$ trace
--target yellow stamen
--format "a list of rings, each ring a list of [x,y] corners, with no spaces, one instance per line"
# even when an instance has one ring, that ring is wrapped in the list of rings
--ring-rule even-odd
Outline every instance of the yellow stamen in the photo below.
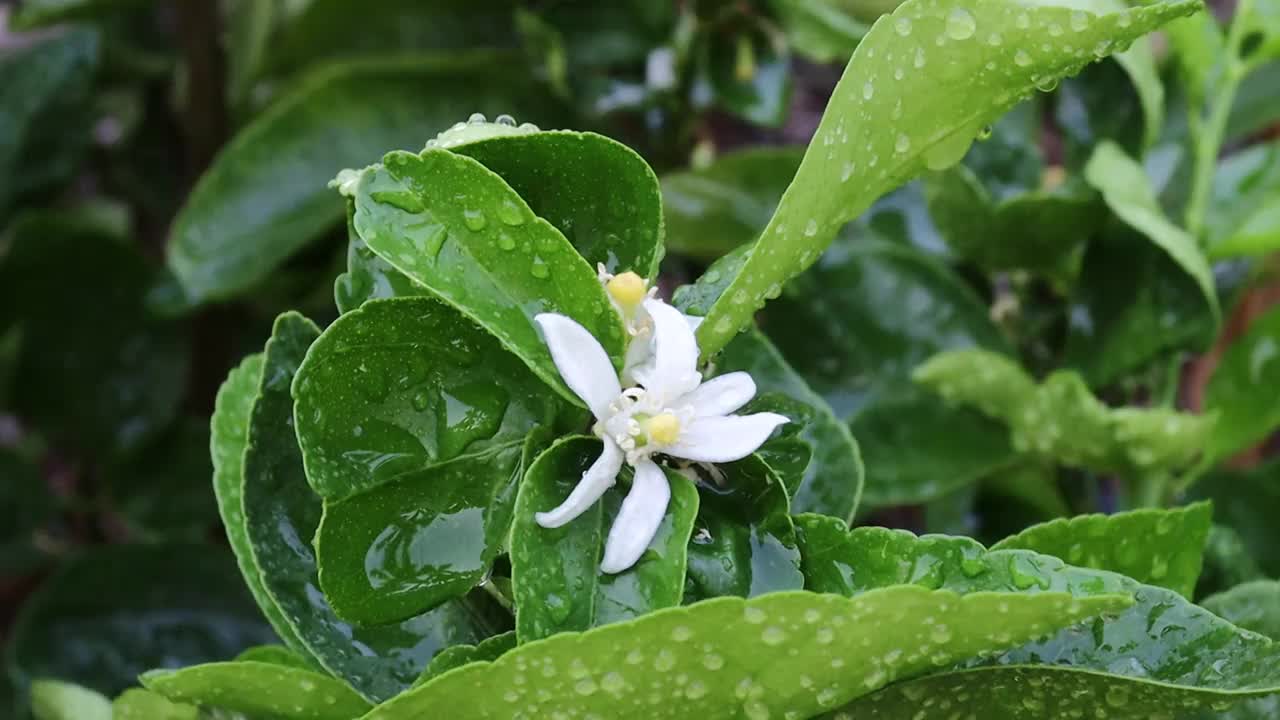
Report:
[[[624,308],[633,308],[644,299],[647,289],[645,280],[636,273],[629,271],[615,276],[607,282],[606,287],[608,293]]]
[[[664,445],[672,443],[677,439],[680,431],[679,421],[672,413],[663,413],[652,417],[645,422],[645,429],[648,437],[653,443]]]

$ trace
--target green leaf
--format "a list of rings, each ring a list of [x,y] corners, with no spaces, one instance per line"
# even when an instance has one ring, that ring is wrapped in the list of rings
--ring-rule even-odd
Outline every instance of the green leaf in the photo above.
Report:
[[[534,215],[523,199],[497,175],[477,161],[445,150],[428,148],[421,153],[391,152],[379,163],[340,183],[355,199],[354,227],[371,249],[391,265],[461,311],[499,339],[504,346],[527,363],[542,380],[576,404],[582,402],[565,387],[531,318],[540,312],[557,312],[573,318],[589,330],[615,359],[620,357],[623,340],[622,326],[592,268],[553,225]]]
[[[82,28],[74,28],[38,40],[25,47],[0,54],[0,107],[5,108],[0,120],[5,129],[5,142],[0,147],[0,225],[7,218],[8,210],[26,195],[49,190],[70,179],[77,170],[91,138],[89,130],[91,92],[100,54],[100,39],[96,32]]]
[[[339,274],[334,283],[335,304],[341,314],[350,312],[368,300],[398,297],[423,296],[431,295],[427,289],[411,280],[373,252],[355,230],[353,222],[354,202],[348,199],[347,205],[348,247],[346,272]]]
[[[707,167],[668,174],[662,177],[662,197],[667,221],[668,249],[682,254],[705,259],[715,259],[752,240],[768,222],[790,180],[794,175],[803,155],[803,149],[796,147],[757,147],[723,155]]]
[[[193,706],[173,703],[160,695],[140,688],[131,688],[116,698],[112,704],[112,720],[200,720],[199,709]]]
[[[1273,142],[1248,148],[1226,157],[1215,170],[1212,198],[1207,208],[1205,224],[1208,256],[1215,260],[1242,255],[1249,256],[1263,255],[1280,247],[1280,173],[1280,143]]]
[[[33,426],[79,450],[98,454],[105,460],[114,460],[140,450],[173,420],[185,390],[190,354],[185,329],[153,317],[146,307],[146,292],[156,276],[137,247],[73,215],[42,211],[25,214],[9,227],[12,243],[0,267],[0,314],[15,317],[23,337],[15,385],[14,409]]]
[[[1163,474],[1188,466],[1205,448],[1214,418],[1177,412],[1164,408],[1108,408],[1095,397],[1077,372],[1057,370],[1038,385],[1019,365],[999,354],[977,349],[942,352],[919,367],[915,373],[916,381],[954,403],[973,407],[1008,426],[1012,443],[1017,451],[1101,472],[1116,472],[1136,478]]]
[[[797,519],[805,559],[806,587],[816,591],[854,595],[905,582],[964,593],[1018,592],[1033,598],[1045,592],[1067,592],[1077,600],[1112,593],[1132,594],[1136,603],[1113,617],[1097,619],[1084,628],[1067,628],[987,659],[975,659],[936,674],[897,685],[843,709],[851,717],[865,717],[880,703],[889,703],[887,717],[901,717],[904,700],[899,695],[916,698],[915,709],[922,697],[953,699],[952,711],[984,717],[1042,718],[1046,708],[1077,707],[1091,715],[1095,713],[1085,699],[1109,713],[1127,705],[1114,699],[1130,700],[1139,712],[1184,713],[1186,708],[1218,706],[1235,698],[1280,691],[1280,645],[1229,624],[1169,590],[1143,585],[1116,573],[1071,567],[1052,557],[1023,550],[986,550],[970,538],[913,535],[907,532],[868,527],[846,531],[843,522],[817,516],[803,516]],[[948,717],[946,711],[930,705],[924,717]],[[954,631],[954,625],[944,624],[941,632]],[[964,683],[964,700],[955,686]],[[1027,696],[1038,702],[1021,706]]]
[[[899,679],[934,669],[931,658],[948,661],[1011,645],[1045,631],[1126,607],[1125,597],[1086,598],[1073,607],[1061,593],[1032,596],[976,594],[965,597],[913,587],[886,588],[854,599],[800,592],[777,593],[749,600],[719,598],[580,633],[567,633],[517,648],[491,663],[475,663],[441,676],[376,708],[362,720],[408,720],[447,706],[458,720],[528,713],[532,717],[550,717],[553,712],[618,719],[652,718],[658,707],[664,717],[782,717],[785,712],[806,718]],[[1006,642],[995,641],[985,620],[999,607],[1009,608],[1002,618]],[[937,641],[930,633],[936,623],[955,628],[950,637]],[[864,618],[881,618],[883,624],[863,624]],[[477,683],[495,691],[476,693]]]
[[[92,690],[70,683],[42,679],[33,682],[31,688],[31,708],[36,720],[112,720],[112,703],[104,696]]]
[[[801,441],[812,454],[806,458],[797,488],[789,488],[791,512],[811,512],[851,519],[856,511],[862,492],[865,473],[858,444],[846,425],[838,419],[824,400],[812,391],[763,333],[753,330],[741,334],[723,350],[716,363],[718,372],[747,371],[756,383],[758,399],[750,405],[750,412],[775,411],[787,416],[790,422],[782,428],[783,438],[769,441],[760,451],[766,452],[777,443],[791,439]],[[772,401],[769,394],[778,394],[791,401],[783,405]]]
[[[18,617],[6,652],[10,675],[20,689],[33,678],[56,677],[111,695],[135,684],[136,675],[150,668],[191,664],[230,657],[249,646],[268,643],[274,639],[242,585],[231,557],[216,546],[173,543],[161,546],[106,545],[69,560],[28,599]]]
[[[688,573],[684,595],[685,602],[720,596],[753,597],[773,592],[798,589],[803,586],[798,549],[786,490],[774,471],[754,454],[742,460],[717,466],[722,478],[706,477],[698,485],[700,504],[688,553]]]
[[[312,322],[293,312],[278,317],[272,338],[267,342],[261,384],[251,417],[244,483],[245,529],[268,596],[281,612],[298,648],[333,675],[348,682],[358,693],[373,701],[389,698],[407,688],[428,661],[443,647],[460,642],[476,642],[484,637],[488,630],[467,599],[453,600],[438,608],[395,625],[359,627],[339,619],[320,590],[315,554],[309,542],[321,521],[322,503],[307,483],[302,457],[293,428],[293,401],[290,395],[290,385],[306,351],[320,333]]]
[[[664,234],[662,196],[658,181],[651,168],[635,151],[614,140],[591,132],[547,131],[500,136],[452,147],[453,152],[471,157],[502,178],[532,210],[535,215],[556,227],[592,267],[602,263],[610,273],[633,271],[649,279],[655,276],[662,256]],[[502,206],[496,214],[503,223],[514,217]]]
[[[244,476],[244,455],[247,444],[251,411],[258,394],[264,359],[262,353],[248,356],[227,375],[216,396],[214,413],[211,418],[210,448],[213,470],[213,485],[220,515],[230,545],[245,583],[266,618],[281,638],[298,648],[300,643],[277,605],[265,589],[264,578],[253,554],[245,524],[245,504],[243,500]]]
[[[656,534],[637,564],[620,574],[606,574],[599,570],[605,542],[631,482],[629,468],[621,474],[622,486],[609,491],[588,510],[563,527],[551,529],[538,525],[533,514],[551,510],[562,502],[603,450],[600,442],[590,437],[563,438],[536,458],[521,482],[512,529],[511,563],[514,597],[517,608],[516,631],[521,644],[566,631],[577,631],[631,619],[654,610],[680,605],[683,592],[688,546],[698,508],[698,492],[690,480],[676,471],[665,471],[671,487],[671,501]]]
[[[1106,234],[1088,245],[1068,316],[1069,324],[1063,364],[1080,371],[1094,388],[1110,385],[1130,373],[1145,368],[1169,351],[1208,346],[1217,324],[1193,280],[1166,254],[1135,232],[1126,230],[1116,234]]]
[[[233,297],[266,280],[285,259],[335,226],[341,220],[342,204],[325,185],[338,169],[360,165],[392,148],[417,148],[435,133],[472,112],[515,112],[540,121],[549,102],[529,77],[498,56],[475,54],[448,59],[430,56],[382,60],[361,60],[327,66],[311,73],[247,125],[225,147],[189,195],[169,234],[168,261],[192,303]]]
[[[1280,381],[1280,307],[1252,321],[1246,334],[1232,343],[1222,357],[1205,389],[1204,405],[1207,412],[1217,412],[1218,417],[1209,439],[1208,454],[1215,459],[1228,456],[1268,437],[1280,424],[1280,398],[1269,392],[1259,392],[1260,388],[1275,387]]]
[[[824,63],[843,61],[850,56],[869,29],[868,23],[878,16],[880,8],[875,12],[868,12],[868,5],[882,5],[885,12],[891,11],[893,3],[845,3],[838,0],[777,0],[772,3],[787,34],[788,40],[794,51],[815,62]],[[858,9],[864,10],[861,14],[855,15]]]
[[[496,340],[452,308],[434,299],[409,297],[371,301],[337,319],[310,348],[293,385],[298,436],[311,486],[323,497],[335,502],[403,479],[433,465],[517,443],[536,425],[550,425],[559,407],[556,397],[516,357],[502,349]]]
[[[419,678],[415,681],[413,686],[417,687],[453,669],[475,662],[491,662],[517,646],[517,636],[515,631],[509,631],[489,638],[476,645],[456,645],[437,654]]]
[[[1232,528],[1216,523],[1211,526],[1204,553],[1204,567],[1197,585],[1197,596],[1204,596],[1227,589],[1246,582],[1263,578],[1264,574],[1250,553],[1239,533]]]
[[[1193,498],[1213,500],[1216,520],[1237,532],[1251,555],[1268,577],[1280,577],[1280,556],[1274,549],[1280,541],[1280,531],[1275,522],[1277,510],[1280,506],[1280,461],[1273,460],[1246,471],[1219,469],[1200,479],[1192,488],[1190,494]]]
[[[1170,510],[1145,509],[1111,515],[1092,514],[1060,519],[1033,526],[992,546],[991,550],[1024,549],[1061,558],[1075,566],[1110,571],[1129,576],[1140,582],[1173,590],[1188,598],[1192,596],[1202,567],[1204,549],[1211,523],[1212,507],[1210,503],[1202,502]]]
[[[140,675],[142,685],[174,702],[198,705],[211,705],[256,717],[263,716],[285,720],[350,720],[366,713],[372,706],[342,682],[323,674],[276,664],[248,661],[235,661],[196,665],[177,670],[154,670]]]
[[[235,656],[234,661],[248,661],[275,664],[303,670],[315,670],[314,666],[302,655],[282,645],[262,645],[248,648]]]
[[[707,357],[715,353],[746,325],[771,293],[813,263],[846,221],[862,213],[879,196],[928,167],[936,169],[957,163],[978,131],[1040,86],[1047,85],[1176,17],[1192,13],[1200,6],[1194,2],[1167,2],[1099,15],[1063,7],[1017,5],[1003,0],[981,0],[960,5],[929,0],[909,0],[876,23],[854,52],[800,168],[749,260],[698,331],[700,348]],[[1088,49],[1078,54],[1066,47]]]
[[[763,312],[761,326],[808,385],[826,400],[837,416],[850,422],[867,467],[864,501],[872,505],[922,501],[976,478],[1011,459],[1006,439],[996,424],[984,421],[976,412],[945,409],[944,404],[913,387],[909,376],[914,367],[942,349],[975,346],[1004,350],[1007,346],[980,299],[950,270],[912,248],[880,242],[860,244],[853,238],[839,242],[818,265],[792,283],[785,294]],[[925,428],[903,421],[908,416]]]
[[[1141,232],[1166,253],[1189,275],[1195,280],[1216,321],[1221,317],[1212,271],[1207,260],[1194,237],[1171,221],[1163,214],[1154,190],[1144,169],[1113,142],[1105,141],[1097,147],[1085,168],[1084,175],[1087,181],[1101,192],[1108,207],[1128,225]]]
[[[1204,599],[1201,603],[1203,607],[1228,620],[1237,626],[1267,636],[1274,640],[1280,640],[1280,581],[1268,580],[1259,580],[1242,584]]]

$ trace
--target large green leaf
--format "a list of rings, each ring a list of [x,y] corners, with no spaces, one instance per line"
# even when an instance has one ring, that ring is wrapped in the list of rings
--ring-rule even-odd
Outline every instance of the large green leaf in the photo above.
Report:
[[[713,308],[698,332],[701,350],[708,356],[721,349],[779,287],[813,263],[846,221],[862,213],[879,196],[924,169],[946,167],[958,161],[980,129],[1039,87],[1046,87],[1173,18],[1192,13],[1200,6],[1194,2],[1166,2],[1099,15],[1065,7],[1020,5],[1002,0],[981,0],[961,4],[934,0],[909,0],[878,21],[855,50],[793,182],[740,274]]]
[[[886,689],[883,700],[864,698],[843,710],[855,718],[871,712],[878,702],[890,703],[888,717],[899,717],[905,700],[897,696],[920,697],[952,698],[953,709],[983,717],[1041,718],[1044,707],[1062,707],[1072,699],[1079,707],[1087,687],[1092,705],[1108,710],[1109,698],[1133,699],[1144,712],[1184,712],[1186,708],[1210,708],[1238,697],[1280,691],[1280,644],[1231,625],[1169,590],[1145,585],[1111,572],[1071,567],[1058,559],[1024,550],[987,551],[973,539],[944,536],[915,536],[907,532],[867,527],[847,531],[842,522],[818,516],[802,516],[797,522],[804,549],[807,588],[817,591],[854,595],[905,582],[963,593],[1009,591],[1035,596],[1045,592],[1068,592],[1078,600],[1102,593],[1133,594],[1136,604],[1114,617],[1097,619],[1089,627],[1061,630],[986,660],[974,660],[940,673]],[[948,717],[935,707],[925,717]],[[1039,703],[1021,706],[1028,695]],[[996,666],[975,671],[971,666],[989,664]],[[1023,677],[1036,677],[1036,682],[1018,682]],[[960,684],[968,697],[960,701]],[[955,626],[939,626],[944,634]],[[1094,707],[1082,706],[1092,716]]]
[[[1006,647],[1041,633],[1126,607],[1126,598],[1111,596],[1070,602],[1066,595],[1021,596],[983,593],[964,596],[912,587],[888,588],[852,599],[801,592],[777,593],[749,600],[718,598],[687,607],[668,609],[582,633],[568,633],[522,646],[491,663],[478,662],[447,673],[376,708],[364,720],[409,720],[446,706],[457,720],[472,718],[552,717],[557,711],[567,716],[627,718],[677,717],[730,718],[808,717],[876,689],[897,678],[910,677],[935,667],[934,661],[947,662]],[[1005,633],[996,639],[986,620],[998,613]],[[934,634],[938,624],[954,628],[946,638]],[[477,686],[494,689],[477,693]]]
[[[631,619],[651,611],[680,605],[683,593],[689,540],[698,510],[698,493],[692,482],[679,472],[666,471],[672,497],[664,517],[646,552],[634,566],[619,574],[605,574],[598,569],[609,530],[615,522],[625,493],[630,489],[629,470],[621,474],[621,485],[609,491],[585,513],[560,528],[551,529],[538,526],[533,514],[552,510],[562,502],[603,450],[600,442],[590,437],[570,437],[561,440],[538,456],[520,484],[512,530],[511,558],[514,599],[517,607],[516,632],[521,643],[543,638],[564,631],[579,631],[610,623]]]
[[[238,366],[232,369],[217,392],[212,418],[209,449],[213,467],[213,486],[222,522],[245,583],[264,615],[280,637],[296,647],[300,644],[281,611],[265,589],[263,576],[253,555],[245,525],[245,505],[243,501],[244,475],[244,455],[247,444],[251,411],[259,390],[264,359],[261,353],[246,357]]]
[[[1213,500],[1216,520],[1237,532],[1248,552],[1268,577],[1280,577],[1280,555],[1274,551],[1280,541],[1280,530],[1275,522],[1280,506],[1280,461],[1274,460],[1245,471],[1220,469],[1201,478],[1190,490],[1193,497]]]
[[[788,416],[790,422],[782,428],[784,439],[795,438],[808,448],[810,456],[802,471],[797,488],[791,489],[791,512],[812,512],[850,519],[856,511],[862,492],[865,473],[858,445],[846,426],[792,368],[763,333],[753,330],[742,334],[727,346],[716,361],[718,372],[745,371],[750,373],[762,397],[751,404],[750,411],[776,411]],[[768,393],[777,393],[792,401],[783,406],[775,406]],[[761,448],[766,452],[775,440]]]
[[[1180,268],[1194,279],[1199,288],[1204,300],[1216,319],[1221,315],[1212,270],[1195,237],[1172,222],[1163,214],[1155,191],[1143,167],[1112,142],[1106,140],[1096,148],[1085,169],[1084,174],[1089,183],[1099,190],[1108,206],[1121,220],[1142,233],[1172,258]]]
[[[291,643],[370,700],[383,700],[407,688],[439,649],[452,644],[479,641],[491,630],[467,599],[460,599],[395,625],[360,627],[341,620],[333,611],[318,584],[316,558],[310,542],[321,520],[322,502],[307,483],[293,425],[293,403],[288,390],[306,351],[320,333],[313,323],[294,312],[278,317],[272,337],[267,343],[261,383],[252,411],[244,469],[244,528],[267,595],[280,612],[296,643]]]
[[[47,190],[69,179],[76,171],[91,138],[89,124],[92,118],[90,103],[93,81],[100,54],[100,39],[96,32],[83,28],[74,28],[42,38],[26,46],[0,53],[0,129],[5,139],[0,146],[0,224],[5,220],[10,207],[27,194]]]
[[[1177,591],[1185,597],[1191,597],[1201,570],[1205,545],[1211,524],[1212,505],[1202,502],[1175,509],[1145,509],[1111,515],[1085,515],[1059,519],[1033,526],[992,546],[991,550],[1024,549],[1057,557],[1076,566],[1117,572],[1144,583]]]
[[[1245,335],[1234,342],[1223,355],[1206,387],[1204,401],[1206,411],[1217,412],[1217,420],[1210,435],[1208,453],[1215,458],[1227,456],[1265,438],[1280,425],[1280,399],[1274,393],[1258,390],[1274,387],[1280,382],[1280,308],[1276,308],[1253,321]]]
[[[1214,174],[1213,196],[1207,208],[1205,224],[1207,252],[1211,258],[1217,259],[1241,255],[1263,255],[1280,247],[1280,164],[1280,142],[1251,147],[1231,155],[1220,163]]]
[[[837,416],[850,422],[866,463],[865,501],[871,506],[922,501],[974,480],[1011,459],[1007,440],[997,425],[968,410],[949,409],[939,400],[920,392],[909,379],[913,368],[941,350],[977,346],[1002,351],[1008,346],[979,298],[950,270],[915,249],[881,242],[861,243],[854,235],[837,243],[818,265],[792,283],[784,294],[764,311],[761,326],[804,380],[831,405]]]
[[[559,406],[556,396],[492,337],[447,305],[433,299],[412,297],[376,300],[342,316],[311,346],[293,384],[297,433],[311,486],[324,498],[336,502],[399,480],[430,466],[519,442],[536,424],[550,425]]]
[[[144,687],[174,702],[197,705],[212,705],[223,709],[244,713],[251,717],[266,717],[282,720],[349,720],[361,716],[372,706],[342,682],[324,674],[275,664],[250,661],[236,661],[197,665],[175,670],[155,670],[143,674],[140,679]]]
[[[526,362],[540,378],[572,402],[581,403],[565,386],[532,319],[539,312],[557,312],[573,318],[589,330],[614,357],[620,357],[624,336],[618,314],[614,312],[594,270],[554,226],[533,214],[528,205],[502,178],[475,160],[437,147],[419,153],[391,152],[382,161],[339,182],[344,193],[355,199],[354,227],[370,249],[400,271],[458,309],[498,338],[505,347]]]
[[[684,596],[685,602],[721,596],[750,597],[803,587],[798,550],[786,489],[774,470],[754,454],[740,461],[717,466],[722,477],[706,477],[698,486],[701,500],[688,555],[688,574]]]
[[[500,176],[538,216],[558,229],[592,267],[602,263],[610,273],[633,271],[645,277],[654,277],[663,253],[663,216],[662,197],[657,178],[643,158],[623,144],[596,133],[550,131],[512,134],[454,146],[453,152],[469,156]],[[506,208],[498,208],[498,218],[504,222],[513,217]]]
[[[245,127],[223,150],[189,195],[170,232],[168,261],[192,302],[231,297],[270,277],[283,260],[340,222],[343,204],[325,185],[340,168],[363,165],[391,148],[416,148],[444,128],[473,112],[517,112],[529,120],[545,121],[550,102],[526,74],[517,71],[499,55],[468,55],[449,59],[428,56],[383,60],[362,60],[333,65],[314,71]]]
[[[82,451],[97,452],[105,461],[140,450],[173,420],[185,389],[190,354],[183,328],[153,317],[146,307],[146,292],[156,276],[137,247],[79,216],[48,211],[25,214],[9,227],[12,243],[0,264],[0,324],[12,316],[23,332],[14,391],[14,408],[36,428]]]
[[[706,167],[668,174],[662,177],[662,193],[668,228],[667,248],[676,252],[700,258],[715,259],[752,240],[767,223],[788,183],[794,175],[803,155],[803,149],[796,147],[762,147],[739,151],[722,156]]]
[[[475,645],[457,645],[449,648],[436,655],[423,673],[414,683],[415,687],[424,684],[432,679],[453,669],[478,661],[492,662],[518,645],[516,631],[509,631],[489,638]]]
[[[107,546],[71,559],[24,604],[6,651],[10,675],[21,688],[33,678],[48,677],[77,683],[112,695],[134,684],[138,674],[150,668],[179,666],[228,658],[246,647],[273,641],[271,630],[261,621],[229,555],[215,546],[177,543],[161,546]]]
[[[32,683],[30,691],[31,697],[31,710],[36,720],[113,720],[111,701],[97,692],[74,684],[51,680],[37,680]]]

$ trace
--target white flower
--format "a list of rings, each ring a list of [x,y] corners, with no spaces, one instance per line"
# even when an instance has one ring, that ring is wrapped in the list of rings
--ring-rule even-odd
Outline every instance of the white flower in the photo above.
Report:
[[[586,329],[568,317],[549,313],[536,316],[553,359],[568,387],[588,405],[596,420],[592,431],[604,441],[604,450],[563,503],[552,511],[536,514],[537,523],[547,528],[561,527],[585,511],[613,485],[624,461],[636,469],[633,485],[609,534],[600,570],[614,574],[632,567],[649,545],[663,519],[670,497],[670,489],[662,469],[652,460],[655,453],[696,462],[714,463],[738,460],[755,451],[786,418],[774,413],[731,415],[755,396],[756,386],[747,372],[734,372],[703,382],[696,366],[699,352],[691,325],[678,310],[641,292],[636,313],[643,312],[651,329],[652,342],[638,337],[632,341],[651,345],[651,355],[628,370],[637,385],[624,390],[604,348]]]
[[[654,329],[653,322],[645,306],[645,301],[655,299],[657,287],[651,287],[648,281],[632,271],[615,274],[609,273],[603,263],[597,263],[597,275],[612,305],[622,320],[629,339],[620,381],[627,386],[638,384],[636,372],[642,373],[653,364]],[[704,318],[681,314],[692,330],[696,331]]]

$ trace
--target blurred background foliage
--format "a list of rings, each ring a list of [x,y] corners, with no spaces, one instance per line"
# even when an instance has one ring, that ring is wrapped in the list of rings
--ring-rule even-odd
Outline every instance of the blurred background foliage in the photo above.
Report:
[[[345,265],[342,198],[325,186],[340,168],[367,165],[392,148],[413,149],[471,113],[605,133],[638,149],[662,177],[667,215],[666,288],[685,282],[762,229],[792,175],[845,62],[865,31],[895,0],[799,0],[544,2],[281,0],[32,0],[0,8],[0,582],[0,633],[17,703],[32,677],[51,676],[116,693],[144,669],[222,659],[270,637],[227,552],[210,483],[208,419],[218,384],[241,357],[260,348],[278,312],[295,308],[324,323],[334,318],[332,279]],[[1018,459],[1003,427],[971,410],[946,406],[911,382],[913,368],[940,350],[972,346],[1015,354],[1034,375],[1073,367],[1109,405],[1158,404],[1193,410],[1280,387],[1275,247],[1280,244],[1280,150],[1273,140],[1280,113],[1280,68],[1269,64],[1246,79],[1229,113],[1224,159],[1205,222],[1225,322],[1216,324],[1193,281],[1162,253],[1112,216],[1083,173],[1094,147],[1108,139],[1142,160],[1164,210],[1177,216],[1190,195],[1191,122],[1170,44],[1160,35],[1124,60],[1108,60],[1020,106],[982,135],[962,164],[896,190],[847,227],[826,257],[763,312],[760,324],[804,377],[852,427],[869,469],[862,521],[991,540],[1061,514],[1118,510],[1130,504],[1124,485],[1105,474]],[[1243,433],[1226,444],[1223,462],[1191,491],[1218,501],[1204,592],[1279,573],[1273,549],[1280,540],[1280,461],[1266,459],[1276,402],[1238,417]]]

